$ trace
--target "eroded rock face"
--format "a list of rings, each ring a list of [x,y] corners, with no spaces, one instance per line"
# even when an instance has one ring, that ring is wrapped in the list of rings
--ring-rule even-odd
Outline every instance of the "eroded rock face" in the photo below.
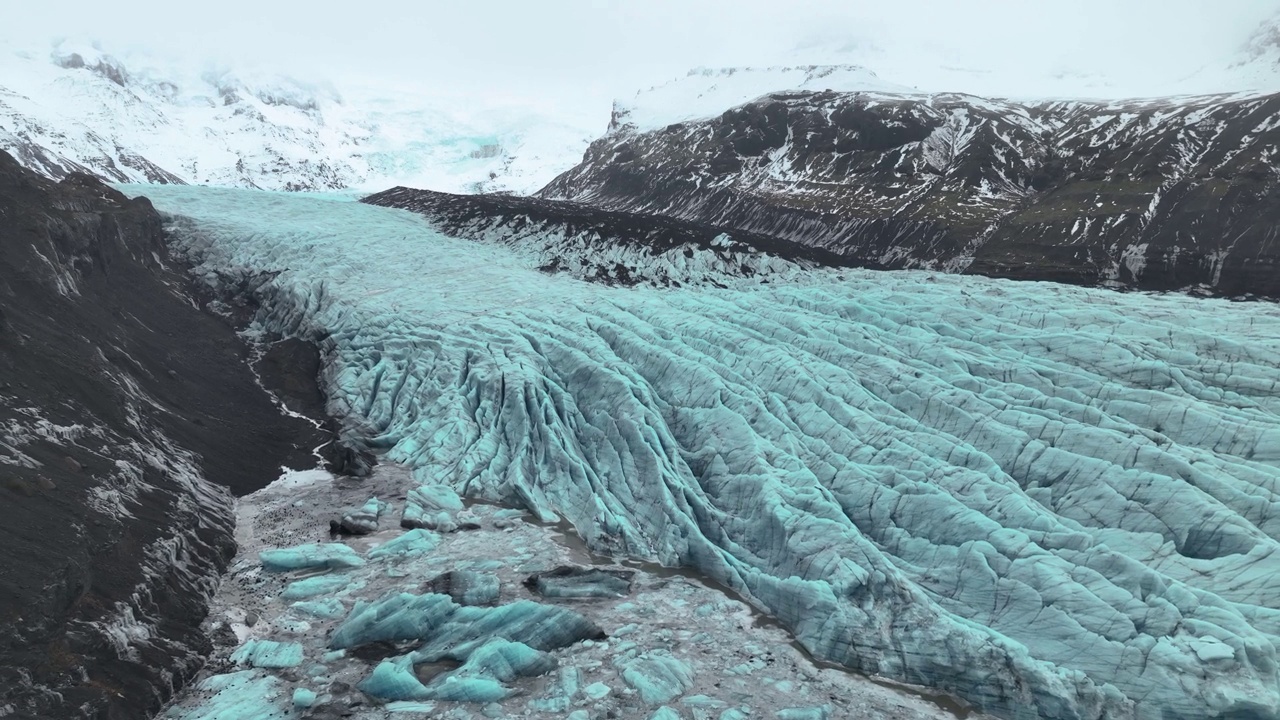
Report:
[[[1280,177],[1272,161],[1280,138],[1280,96],[1187,98],[1149,101],[1016,103],[958,95],[905,95],[803,91],[769,95],[714,117],[639,133],[623,124],[592,144],[582,164],[559,177],[539,193],[542,197],[574,200],[604,209],[659,214],[763,235],[833,252],[860,266],[875,268],[933,268],[995,276],[1155,289],[1203,286],[1218,294],[1280,297],[1280,254],[1273,240],[1280,213]]]
[[[131,200],[89,177],[73,175],[60,183],[39,179],[0,151],[0,503],[6,518],[0,529],[0,707],[21,718],[140,717],[153,710],[200,666],[208,643],[197,629],[219,574],[233,551],[230,493],[208,481],[246,492],[271,480],[298,440],[306,447],[310,425],[282,416],[244,363],[249,351],[222,320],[196,309],[182,291],[188,279],[165,250],[159,216],[146,199]]]

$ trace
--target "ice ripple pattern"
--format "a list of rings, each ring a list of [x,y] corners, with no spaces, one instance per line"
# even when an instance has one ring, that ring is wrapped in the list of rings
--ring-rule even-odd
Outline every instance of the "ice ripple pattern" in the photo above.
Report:
[[[1280,614],[1280,324],[1275,307],[909,272],[823,271],[766,285],[658,291],[601,287],[537,273],[499,248],[438,235],[409,213],[318,198],[192,188],[145,189],[162,210],[188,217],[173,224],[176,240],[211,283],[245,282],[264,304],[256,321],[269,330],[325,339],[331,406],[353,437],[413,467],[421,482],[446,484],[472,496],[519,501],[546,518],[565,516],[594,547],[691,567],[750,596],[781,620],[818,658],[959,694],[984,710],[1013,718],[1274,718],[1280,714],[1277,660]]]

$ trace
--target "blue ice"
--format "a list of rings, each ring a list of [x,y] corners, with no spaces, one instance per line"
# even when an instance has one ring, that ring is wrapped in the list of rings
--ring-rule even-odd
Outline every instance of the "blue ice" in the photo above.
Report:
[[[530,258],[509,248],[441,235],[409,213],[314,197],[177,187],[145,189],[163,211],[188,216],[171,224],[176,243],[209,282],[270,277],[254,286],[260,328],[332,344],[324,378],[346,440],[410,466],[421,485],[446,485],[468,497],[522,504],[541,519],[566,518],[594,549],[695,568],[767,608],[817,657],[960,694],[980,709],[1007,716],[1280,717],[1280,316],[1272,306],[913,272],[779,271],[768,284],[735,282],[662,291],[605,287],[539,273]]]

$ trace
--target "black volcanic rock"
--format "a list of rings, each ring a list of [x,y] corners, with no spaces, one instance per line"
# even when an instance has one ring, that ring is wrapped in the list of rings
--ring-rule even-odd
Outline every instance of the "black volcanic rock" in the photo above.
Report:
[[[71,175],[59,184],[37,177],[0,152],[0,506],[6,510],[0,540],[0,707],[22,718],[134,718],[147,716],[200,667],[208,642],[199,631],[209,597],[234,550],[230,494],[213,483],[246,493],[274,479],[281,464],[311,467],[310,448],[321,443],[321,434],[306,421],[282,415],[247,365],[248,349],[223,320],[199,309],[185,293],[188,277],[166,251],[159,216],[146,199],[131,200],[88,176]]]
[[[646,284],[668,286],[701,280],[701,265],[686,262],[699,253],[717,269],[705,279],[728,276],[750,277],[760,273],[770,257],[811,267],[850,265],[850,260],[832,252],[764,234],[650,213],[606,210],[583,203],[504,195],[461,195],[398,187],[363,198],[364,203],[408,210],[424,215],[440,232],[468,238],[494,240],[538,256],[542,271],[555,272],[574,267],[579,278],[621,285]]]
[[[874,268],[926,268],[1007,277],[1151,289],[1204,287],[1217,294],[1280,297],[1280,249],[1274,229],[1280,221],[1280,175],[1272,159],[1280,142],[1280,95],[1253,97],[1216,96],[1144,101],[1018,103],[959,95],[890,95],[875,93],[791,92],[769,95],[713,118],[641,133],[622,123],[590,147],[582,164],[560,176],[538,194],[544,198],[572,200],[606,210],[658,214],[824,249],[855,265]]]

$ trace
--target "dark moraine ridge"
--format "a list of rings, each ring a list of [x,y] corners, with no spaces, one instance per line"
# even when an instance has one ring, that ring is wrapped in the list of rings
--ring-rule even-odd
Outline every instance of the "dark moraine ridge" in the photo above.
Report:
[[[57,184],[37,176],[0,151],[0,506],[5,512],[0,529],[0,718],[139,718],[149,716],[200,667],[209,643],[198,629],[219,576],[234,552],[231,492],[248,493],[277,477],[281,466],[314,467],[311,451],[325,436],[307,421],[282,414],[247,363],[251,351],[226,320],[196,307],[186,270],[166,252],[160,217],[147,199],[131,200],[91,177],[73,174]],[[315,364],[302,361],[308,350],[286,347],[267,353],[267,376],[294,390],[303,408],[315,408]]]
[[[725,246],[716,244],[719,237],[729,234],[737,251],[763,254],[812,266],[850,266],[854,262],[839,254],[771,235],[652,213],[610,210],[572,201],[500,194],[461,195],[402,187],[396,187],[362,198],[363,203],[407,210],[423,215],[441,232],[462,237],[502,236],[526,248],[536,245],[527,237],[556,235],[567,238],[582,238],[585,251],[617,245],[653,256],[678,248],[723,252]],[[613,277],[612,282],[627,284],[625,271],[621,278]]]

